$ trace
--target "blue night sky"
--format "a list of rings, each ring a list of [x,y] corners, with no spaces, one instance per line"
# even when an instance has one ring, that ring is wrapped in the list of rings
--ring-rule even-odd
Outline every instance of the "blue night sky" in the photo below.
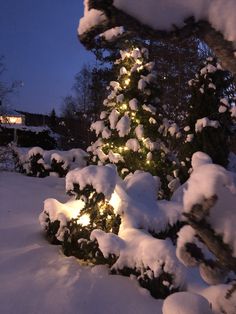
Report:
[[[4,75],[4,81],[18,80],[22,80],[24,85],[14,97],[12,97],[11,104],[13,109],[23,110],[31,112],[42,113],[49,113],[54,107],[59,114],[62,98],[71,92],[74,76],[80,69],[84,63],[90,63],[94,62],[94,58],[92,54],[84,49],[77,37],[77,29],[80,17],[83,15],[83,0],[0,0],[0,55],[5,55],[5,65],[7,69]]]

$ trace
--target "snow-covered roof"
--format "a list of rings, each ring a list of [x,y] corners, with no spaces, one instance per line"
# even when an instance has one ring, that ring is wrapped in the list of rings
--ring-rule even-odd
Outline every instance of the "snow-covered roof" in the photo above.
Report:
[[[0,114],[1,116],[16,117],[24,117],[24,115],[14,110],[6,108],[1,109],[0,107]]]

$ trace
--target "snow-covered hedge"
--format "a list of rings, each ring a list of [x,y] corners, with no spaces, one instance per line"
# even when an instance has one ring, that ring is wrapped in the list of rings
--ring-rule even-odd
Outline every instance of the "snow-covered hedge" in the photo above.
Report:
[[[50,175],[55,174],[61,177],[65,176],[69,170],[79,167],[80,168],[85,167],[87,163],[87,153],[81,149],[78,148],[67,151],[50,150],[48,151],[43,149],[39,147],[28,148],[24,148],[14,147],[13,150],[16,165],[16,169],[23,173],[33,176],[44,177]]]

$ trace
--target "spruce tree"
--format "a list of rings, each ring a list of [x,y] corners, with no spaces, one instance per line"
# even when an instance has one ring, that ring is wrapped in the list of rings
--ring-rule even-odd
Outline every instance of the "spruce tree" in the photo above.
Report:
[[[215,58],[208,58],[196,75],[189,83],[191,90],[191,96],[189,102],[189,108],[187,125],[184,128],[185,133],[184,142],[181,149],[179,158],[182,165],[182,173],[184,180],[188,176],[187,171],[190,167],[190,161],[191,157],[194,152],[201,151],[209,155],[212,159],[214,163],[227,167],[229,150],[229,139],[231,123],[231,103],[233,100],[234,88],[232,75],[228,71],[224,70]]]
[[[96,132],[97,140],[88,149],[91,153],[93,163],[102,165],[108,163],[116,164],[119,175],[123,177],[138,170],[147,171],[160,177],[163,189],[167,195],[169,181],[173,179],[173,176],[167,176],[171,173],[173,165],[173,157],[169,148],[169,138],[176,137],[180,135],[176,124],[170,124],[168,120],[164,118],[164,110],[159,100],[160,92],[158,87],[157,76],[155,69],[155,63],[150,61],[147,48],[138,48],[134,46],[125,50],[120,51],[121,58],[117,59],[115,62],[117,74],[117,81],[111,81],[108,87],[108,96],[104,102],[104,111],[101,112],[100,119],[92,124],[91,129]]]

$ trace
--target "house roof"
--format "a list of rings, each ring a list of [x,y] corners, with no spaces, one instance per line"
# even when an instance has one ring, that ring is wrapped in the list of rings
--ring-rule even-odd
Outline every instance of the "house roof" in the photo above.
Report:
[[[15,116],[20,117],[24,117],[24,115],[20,113],[19,113],[16,111],[12,109],[4,108],[1,109],[0,107],[0,115],[3,116],[12,116],[17,117]]]

